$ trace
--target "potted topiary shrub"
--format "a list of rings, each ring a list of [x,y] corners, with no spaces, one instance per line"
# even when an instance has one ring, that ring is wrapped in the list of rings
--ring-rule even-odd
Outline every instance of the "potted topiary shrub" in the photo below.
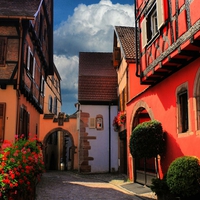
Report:
[[[184,156],[176,159],[171,163],[167,172],[167,184],[169,188],[171,193],[175,194],[177,196],[182,200],[199,200],[200,198],[200,162],[199,158],[190,156]]]
[[[164,135],[161,123],[156,120],[152,120],[150,121],[144,122],[140,124],[137,125],[133,131],[130,138],[130,146],[129,144],[131,155],[135,158],[150,158],[155,157],[159,154],[163,153],[164,152],[165,142]]]
[[[146,158],[151,158],[155,157],[156,159],[156,169],[158,165],[157,162],[157,155],[161,154],[164,152],[165,148],[165,141],[164,134],[161,123],[159,121],[155,120],[151,120],[151,121],[144,122],[136,126],[131,135],[130,140],[129,148],[131,153],[134,158],[144,158],[146,163]]]

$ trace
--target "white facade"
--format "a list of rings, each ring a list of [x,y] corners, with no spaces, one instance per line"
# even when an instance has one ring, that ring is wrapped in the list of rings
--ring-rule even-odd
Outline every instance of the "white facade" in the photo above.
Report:
[[[114,131],[112,124],[114,118],[117,114],[118,108],[115,104],[115,106],[111,105],[112,106],[106,105],[81,105],[80,108],[81,112],[89,113],[88,126],[86,126],[86,133],[88,133],[88,137],[93,139],[89,139],[89,141],[91,148],[89,151],[89,157],[94,159],[89,161],[89,165],[91,166],[91,172],[111,172],[118,171],[118,133]],[[100,129],[97,128],[96,123],[97,123],[96,118],[98,116],[102,116],[102,128]],[[93,126],[89,123],[91,123],[90,119],[95,122],[95,126]]]

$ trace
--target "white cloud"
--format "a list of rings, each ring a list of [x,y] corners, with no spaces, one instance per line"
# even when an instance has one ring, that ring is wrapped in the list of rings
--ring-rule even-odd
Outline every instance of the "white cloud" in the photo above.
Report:
[[[54,61],[57,68],[60,74],[62,80],[61,83],[62,88],[64,88],[68,90],[77,90],[78,86],[77,84],[78,76],[77,78],[78,70],[78,64],[79,60],[78,56],[74,55],[76,56],[67,57],[63,55],[54,55]]]
[[[112,52],[113,38],[114,30],[114,26],[134,26],[134,13],[133,6],[128,5],[114,4],[109,0],[102,0],[97,4],[87,5],[81,4],[76,7],[72,16],[68,17],[67,21],[61,23],[58,27],[54,32],[54,54],[55,52],[54,60],[62,79],[61,85],[64,92],[68,91],[70,94],[68,95],[77,95],[78,67],[78,56],[79,52]]]
[[[112,2],[108,0],[101,0],[99,4],[86,5],[82,4],[75,8],[73,16],[70,16],[67,21],[61,23],[59,27],[54,32],[54,42],[55,54],[73,55],[77,55],[81,51],[112,51],[113,33],[113,26],[117,26],[121,25],[126,26],[134,26],[134,15],[133,6],[128,5],[112,4]]]

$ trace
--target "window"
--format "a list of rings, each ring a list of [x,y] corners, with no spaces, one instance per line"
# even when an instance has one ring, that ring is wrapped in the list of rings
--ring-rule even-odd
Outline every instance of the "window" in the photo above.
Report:
[[[52,112],[52,102],[53,104],[52,100],[53,101],[51,96],[49,96],[48,106],[49,112],[53,113]]]
[[[5,61],[6,49],[6,38],[2,37],[0,37],[0,65],[5,65]]]
[[[163,1],[159,0],[155,0],[157,1],[152,5],[147,13],[141,23],[141,26],[142,48],[144,48],[148,42],[149,42],[155,37],[158,32],[158,31],[164,23],[164,14]]]
[[[157,32],[158,30],[157,19],[156,4],[155,4],[152,9],[149,13],[147,19],[147,41],[150,41]]]
[[[103,130],[103,116],[99,114],[100,115],[98,115],[95,117],[93,117],[89,118],[89,128],[92,129]]]
[[[4,139],[4,134],[5,126],[4,128],[5,124],[5,114],[6,110],[5,112],[6,107],[6,103],[0,103],[0,141],[1,143]]]
[[[40,90],[41,95],[44,96],[45,84],[44,77],[42,75],[41,77]]]
[[[178,125],[179,133],[183,133],[188,131],[188,125],[189,127],[188,120],[188,96],[187,89],[183,88],[182,88],[180,92],[179,90],[178,97],[178,121],[179,119]]]
[[[30,47],[28,47],[27,63],[27,67],[28,73],[32,76],[30,77],[34,78],[35,72],[35,68],[36,62],[34,56],[33,58],[33,53],[31,51]]]
[[[30,115],[27,111],[25,107],[21,107],[20,110],[20,121],[19,132],[19,136],[24,135],[24,136],[27,140],[29,136],[29,127]]]
[[[57,114],[57,99],[58,98],[54,97],[54,101],[53,112],[56,116]]]
[[[127,86],[126,86],[121,93],[119,97],[120,101],[120,106],[119,107],[120,111],[122,111],[126,110],[127,96],[127,91],[126,93],[127,89]]]
[[[96,129],[98,130],[102,130],[103,128],[103,117],[101,116],[97,116],[96,119]]]

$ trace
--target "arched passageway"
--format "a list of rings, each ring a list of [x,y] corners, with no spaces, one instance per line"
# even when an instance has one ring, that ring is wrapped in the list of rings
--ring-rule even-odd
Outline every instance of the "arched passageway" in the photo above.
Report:
[[[155,158],[146,159],[146,158],[140,158],[134,159],[133,169],[135,170],[133,171],[135,179],[134,181],[145,185],[150,185],[151,183],[151,179],[155,177],[156,177]],[[143,107],[139,107],[135,113],[132,124],[132,130],[139,124],[143,122],[151,120],[151,118],[149,114],[145,108]]]
[[[67,131],[63,129],[59,128],[52,130],[47,134],[46,135],[43,141],[43,147],[44,145],[43,151],[45,166],[46,170],[73,170],[74,168],[74,155],[75,151],[74,140],[73,136]]]

